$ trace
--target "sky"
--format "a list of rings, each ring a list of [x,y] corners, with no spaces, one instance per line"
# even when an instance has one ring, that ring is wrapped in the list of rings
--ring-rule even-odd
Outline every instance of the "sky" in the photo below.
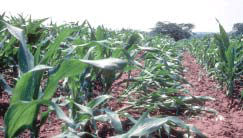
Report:
[[[86,19],[90,22],[92,26],[96,27],[99,25],[103,25],[108,28],[115,29],[122,29],[122,28],[148,31],[155,26],[156,22],[161,21],[168,21],[174,23],[191,23],[195,25],[193,32],[219,32],[219,28],[215,18],[217,18],[224,27],[227,32],[231,31],[234,23],[243,23],[243,0],[40,0],[36,1],[32,0],[6,0],[1,2],[0,14],[4,12],[8,15],[13,15],[22,14],[26,16],[31,15],[31,17],[37,19],[49,17],[55,22],[60,24],[66,22],[82,22]]]

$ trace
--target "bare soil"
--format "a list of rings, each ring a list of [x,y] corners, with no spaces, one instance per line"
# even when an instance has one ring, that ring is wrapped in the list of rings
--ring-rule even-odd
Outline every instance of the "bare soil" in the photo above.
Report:
[[[234,138],[243,138],[243,117],[242,104],[239,98],[230,98],[225,95],[226,91],[221,89],[218,83],[211,78],[208,77],[206,72],[201,66],[196,63],[196,59],[191,55],[187,51],[184,54],[184,59],[182,63],[186,70],[184,73],[184,77],[194,86],[186,88],[191,91],[190,92],[196,96],[210,96],[216,99],[215,101],[210,101],[205,103],[205,106],[215,109],[219,112],[219,115],[205,114],[198,117],[188,119],[187,122],[195,125],[198,129],[211,138],[227,138],[225,137]],[[236,85],[235,95],[238,95],[239,90],[242,86]]]

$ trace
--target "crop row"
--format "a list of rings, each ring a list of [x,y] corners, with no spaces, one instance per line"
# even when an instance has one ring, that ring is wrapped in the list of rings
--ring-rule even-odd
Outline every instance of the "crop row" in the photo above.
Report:
[[[11,138],[17,136],[26,129],[30,130],[32,138],[38,137],[40,132],[40,128],[46,121],[51,112],[55,112],[58,118],[62,120],[64,125],[62,134],[55,137],[98,137],[97,122],[108,122],[113,127],[117,137],[145,136],[150,137],[156,132],[161,135],[164,131],[169,137],[173,131],[179,134],[188,136],[192,133],[202,137],[207,137],[194,127],[185,123],[176,116],[183,114],[192,114],[201,111],[209,111],[218,113],[212,109],[200,106],[200,103],[209,100],[214,100],[213,98],[204,96],[194,96],[183,88],[183,84],[189,84],[181,75],[183,68],[181,64],[183,47],[179,46],[170,38],[163,36],[151,36],[135,31],[127,30],[113,31],[100,26],[95,29],[86,20],[81,24],[77,23],[58,26],[55,23],[48,26],[41,25],[46,19],[36,20],[26,19],[22,16],[16,17],[9,17],[7,21],[3,13],[0,23],[1,32],[0,36],[1,42],[0,57],[2,67],[14,69],[16,83],[11,88],[4,79],[4,74],[1,75],[1,85],[4,89],[11,97],[10,105],[4,117],[5,126],[2,126],[6,138]],[[126,82],[126,88],[118,100],[127,103],[129,108],[120,109],[115,111],[108,108],[106,103],[113,99],[111,87],[115,80],[121,79],[122,74],[128,74],[126,79],[122,82]],[[158,116],[152,116],[151,112],[162,109],[177,113],[173,117],[166,114],[162,114]],[[124,131],[120,118],[125,117],[129,119],[132,126],[128,131]],[[141,109],[144,111],[138,119],[127,112],[128,109],[136,110]],[[60,88],[66,89],[64,96],[56,96],[56,90]],[[94,87],[99,84],[101,88],[98,96],[94,96]],[[131,71],[135,69],[141,71],[137,77],[131,75]],[[47,111],[39,110],[43,106],[48,107]],[[86,131],[87,125],[94,131]],[[136,58],[140,53],[144,54],[140,58]],[[62,107],[69,109],[64,111]],[[62,82],[61,87],[58,82]]]
[[[209,75],[214,77],[214,78],[220,82],[221,86],[226,86],[227,90],[226,95],[230,96],[234,96],[235,81],[237,80],[241,80],[242,73],[243,58],[241,37],[237,36],[230,35],[226,33],[222,25],[219,23],[220,34],[216,34],[213,36],[208,36],[202,39],[198,39],[188,40],[185,44],[186,46],[192,54],[196,57],[198,62],[203,65],[209,74]]]

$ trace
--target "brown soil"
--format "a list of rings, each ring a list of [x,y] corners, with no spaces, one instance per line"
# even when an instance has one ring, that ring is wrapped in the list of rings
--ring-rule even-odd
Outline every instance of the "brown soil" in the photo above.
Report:
[[[241,109],[243,103],[240,103],[240,99],[235,98],[235,99],[228,98],[225,94],[225,90],[221,90],[218,84],[213,79],[208,77],[205,70],[196,63],[196,59],[187,52],[184,52],[184,59],[182,63],[186,70],[184,73],[184,77],[194,86],[188,88],[193,95],[198,96],[210,96],[215,98],[215,101],[206,102],[204,106],[216,109],[220,113],[215,116],[211,114],[205,114],[198,117],[188,119],[187,122],[194,125],[201,131],[209,137],[212,138],[230,137],[231,138],[243,138],[243,113]]]

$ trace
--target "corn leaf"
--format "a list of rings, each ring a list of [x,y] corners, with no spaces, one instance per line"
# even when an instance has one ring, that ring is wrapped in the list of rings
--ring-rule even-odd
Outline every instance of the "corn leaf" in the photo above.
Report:
[[[75,102],[74,104],[83,112],[80,113],[85,113],[90,115],[93,116],[93,110],[89,107],[79,104]]]
[[[105,111],[107,115],[111,121],[111,124],[117,132],[121,132],[119,133],[123,132],[123,130],[121,122],[117,113],[113,112],[108,109],[105,109]]]
[[[56,72],[51,76],[50,77],[49,81],[46,88],[45,94],[43,98],[47,100],[49,100],[54,94],[57,87],[58,81],[59,80],[63,78],[77,75],[81,73],[85,67],[85,64],[83,64],[78,60],[72,59],[70,60],[65,60],[60,66]]]
[[[36,117],[38,112],[38,106],[39,102],[38,101],[35,101],[31,102],[18,102],[10,106],[5,116],[5,117],[4,121],[6,126],[5,137],[7,138],[11,138],[15,137],[15,136],[26,128],[31,128],[32,124]]]
[[[140,33],[136,33],[136,32],[132,34],[129,38],[125,47],[123,48],[126,50],[130,49],[133,45],[137,43],[142,39],[143,39],[143,37]]]
[[[19,79],[13,92],[13,95],[11,99],[11,104],[13,104],[20,100],[23,101],[31,101],[32,99],[32,95],[34,91],[34,83],[32,81],[32,72],[28,72],[21,76],[21,78]]]
[[[5,23],[9,32],[16,38],[20,41],[19,55],[19,66],[22,73],[24,73],[30,70],[34,67],[34,59],[33,55],[32,55],[27,47],[25,36],[23,30],[19,28],[13,26],[7,23]]]
[[[157,48],[149,47],[145,47],[139,46],[137,47],[141,50],[152,52],[158,52],[160,50]]]
[[[49,44],[47,48],[48,50],[47,52],[41,61],[42,64],[46,64],[48,60],[50,60],[54,58],[56,56],[54,56],[60,46],[61,42],[63,42],[65,39],[66,38],[71,35],[71,33],[75,30],[68,28],[70,29],[65,29],[61,32],[60,33],[55,40],[54,43]]]
[[[51,101],[51,105],[54,109],[56,113],[58,118],[64,121],[70,126],[75,126],[74,122],[75,121],[67,116],[66,115],[62,109],[56,104],[52,102]]]
[[[99,68],[108,70],[121,69],[125,67],[127,63],[127,61],[121,59],[113,58],[108,58],[108,59],[92,60],[80,60],[80,61],[85,63],[88,64],[92,65]]]
[[[87,106],[91,108],[94,108],[102,103],[106,100],[111,98],[111,96],[109,95],[103,95],[99,96],[96,98],[90,101]]]
[[[221,24],[220,24],[219,20],[216,19],[216,20],[219,24],[220,34],[221,39],[223,42],[225,51],[229,48],[230,44],[228,36],[225,30]]]
[[[12,89],[7,83],[3,77],[1,73],[0,76],[0,85],[3,89],[3,90],[9,94],[10,95],[12,95]]]
[[[19,79],[13,92],[13,95],[11,99],[11,104],[13,104],[18,101],[20,100],[23,101],[30,101],[33,99],[37,99],[39,94],[40,83],[42,76],[43,71],[47,70],[52,67],[42,65],[38,65],[40,66],[37,66],[28,72],[22,75],[20,79]]]
[[[181,120],[176,117],[171,116],[162,118],[148,118],[146,117],[148,113],[149,112],[145,112],[140,118],[137,122],[127,133],[120,135],[118,135],[112,138],[126,138],[136,136],[140,137],[143,136],[148,135],[159,129],[166,124],[171,125],[169,124],[173,123],[181,127],[192,131],[199,136],[203,137],[207,137],[204,135],[198,130],[193,127],[191,127],[186,124]],[[168,131],[168,128],[167,129]]]

